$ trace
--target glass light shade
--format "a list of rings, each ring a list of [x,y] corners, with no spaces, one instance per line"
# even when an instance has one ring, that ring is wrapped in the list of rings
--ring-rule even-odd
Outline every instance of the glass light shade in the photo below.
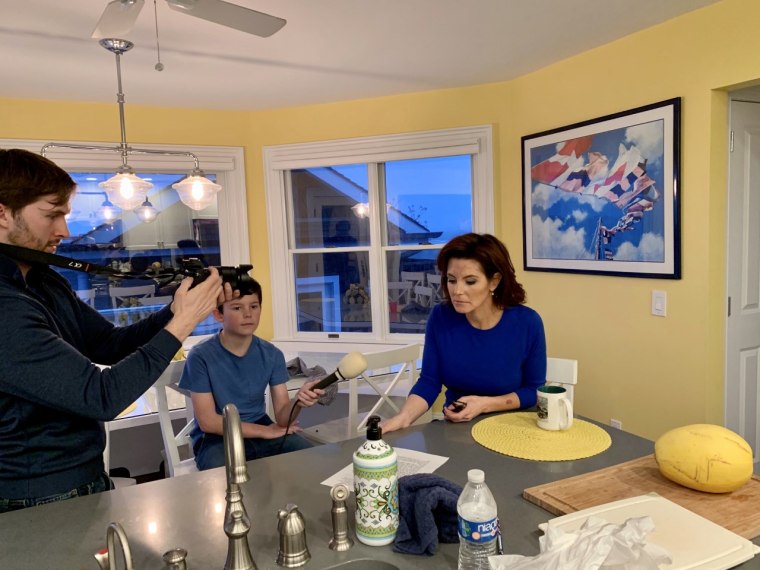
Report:
[[[114,221],[118,217],[119,213],[118,209],[106,198],[96,213],[97,218],[103,220],[107,223]]]
[[[362,218],[366,218],[369,213],[369,203],[356,203],[351,209],[357,217]]]
[[[201,210],[209,206],[212,202],[216,193],[222,189],[221,185],[216,184],[204,176],[202,171],[194,170],[191,174],[181,181],[172,185],[172,188],[176,190],[182,202],[193,210]]]
[[[142,204],[146,200],[148,191],[153,187],[152,183],[143,180],[134,174],[129,167],[119,169],[118,173],[106,181],[98,184],[102,188],[107,192],[109,200],[115,205],[125,210],[131,210]]]
[[[159,213],[158,211],[146,197],[144,202],[138,207],[134,211],[137,216],[143,222],[149,223],[154,221],[157,217]]]

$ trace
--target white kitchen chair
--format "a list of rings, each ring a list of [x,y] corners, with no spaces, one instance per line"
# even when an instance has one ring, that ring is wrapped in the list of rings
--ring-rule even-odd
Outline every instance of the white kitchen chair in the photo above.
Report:
[[[93,287],[93,289],[89,289],[77,290],[75,292],[80,299],[89,305],[93,307],[95,306],[95,301],[96,291]]]
[[[546,384],[561,386],[567,390],[567,396],[571,403],[574,404],[574,388],[577,383],[578,367],[578,360],[547,357],[547,363]]]
[[[396,412],[400,409],[390,398],[393,389],[401,379],[407,379],[410,386],[414,384],[418,377],[417,361],[420,357],[421,346],[418,342],[405,346],[377,352],[364,354],[368,366],[366,371],[355,378],[349,380],[349,426],[355,426],[355,432],[361,432],[365,429],[368,418],[376,413],[384,403]],[[380,396],[369,412],[357,424],[358,416],[358,381],[364,381]],[[396,366],[400,367],[384,390],[379,384],[378,374],[384,379],[393,374],[391,369]],[[432,415],[429,411],[414,424],[431,422]]]
[[[113,286],[109,288],[109,294],[111,298],[113,308],[115,309],[119,308],[119,304],[124,302],[128,298],[136,297],[134,298],[154,297],[156,288],[155,285],[130,286],[119,287]]]
[[[443,293],[441,289],[441,275],[436,273],[427,273],[426,276],[428,286],[432,288],[434,295],[434,304],[442,303],[443,297]]]
[[[104,467],[105,472],[109,475],[110,469],[110,422],[104,422],[105,440],[105,448],[103,453]],[[136,485],[136,479],[128,477],[110,477],[116,489],[122,488],[128,486]]]
[[[166,371],[152,387],[155,393],[158,410],[159,423],[165,451],[165,462],[167,474],[171,477],[197,472],[197,468],[193,455],[190,434],[195,424],[193,412],[192,401],[188,392],[179,388],[178,384],[180,373],[173,374]],[[170,389],[184,395],[186,404],[185,413],[185,425],[175,434],[169,407],[167,394]],[[180,460],[179,448],[186,445],[189,450],[189,459]]]
[[[425,285],[425,273],[420,271],[400,271],[400,277],[403,282],[408,282],[412,284],[413,291],[415,287]],[[412,296],[412,300],[417,301],[416,296]]]
[[[173,296],[169,295],[165,296],[154,296],[142,297],[137,299],[138,303],[142,306],[152,306],[159,305],[162,307],[169,304],[173,302]]]

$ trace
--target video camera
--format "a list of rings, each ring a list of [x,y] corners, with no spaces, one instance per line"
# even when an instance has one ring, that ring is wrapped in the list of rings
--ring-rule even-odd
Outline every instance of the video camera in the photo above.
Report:
[[[233,290],[239,290],[242,296],[252,294],[254,279],[247,273],[253,269],[252,265],[242,264],[236,267],[228,266],[215,266],[222,278],[223,283],[230,283]],[[180,269],[178,273],[193,278],[191,288],[202,282],[209,276],[210,272],[198,258],[185,258],[180,261]]]

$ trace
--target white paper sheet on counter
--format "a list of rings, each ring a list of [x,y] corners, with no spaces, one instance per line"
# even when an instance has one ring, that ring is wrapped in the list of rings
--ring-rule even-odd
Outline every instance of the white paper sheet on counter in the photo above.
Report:
[[[398,477],[420,473],[432,473],[447,461],[448,457],[430,454],[403,448],[395,448],[398,458]],[[332,476],[322,482],[322,484],[331,487],[342,482],[353,492],[353,465],[348,465]]]

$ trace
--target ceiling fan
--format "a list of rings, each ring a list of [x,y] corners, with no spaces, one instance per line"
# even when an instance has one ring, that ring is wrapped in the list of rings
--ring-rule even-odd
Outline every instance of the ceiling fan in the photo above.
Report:
[[[250,9],[222,0],[166,0],[169,7],[173,10],[245,32],[262,37],[269,37],[283,27],[287,23],[284,19]],[[108,3],[95,28],[91,38],[98,38],[122,37],[130,32],[144,4],[144,0],[113,0]]]

